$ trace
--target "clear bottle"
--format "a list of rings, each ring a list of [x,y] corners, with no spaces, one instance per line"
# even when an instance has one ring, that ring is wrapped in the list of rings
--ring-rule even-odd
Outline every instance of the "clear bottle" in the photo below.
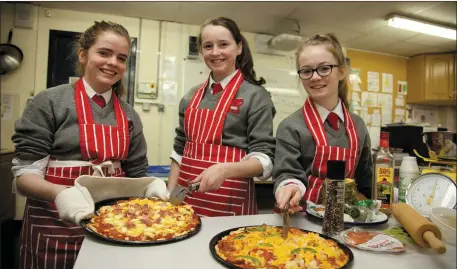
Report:
[[[326,182],[326,198],[324,218],[322,228],[322,233],[329,236],[336,236],[340,232],[344,230],[344,214],[345,192],[345,186],[344,182],[345,176],[345,168],[346,162],[344,161],[329,160],[327,163],[327,176],[325,180]]]
[[[375,168],[374,175],[374,183],[372,197],[374,199],[381,200],[381,206],[380,211],[388,215],[392,214],[391,213],[391,207],[393,199],[394,193],[393,183],[394,173],[394,159],[393,155],[389,152],[389,132],[381,132],[380,137],[380,143],[379,150],[376,155],[374,163],[375,163],[374,168]]]
[[[411,181],[418,176],[419,176],[419,168],[417,162],[416,157],[410,156],[404,156],[400,167],[400,171],[399,178],[400,176],[399,187],[399,201],[402,202],[406,202],[405,200],[406,190]]]

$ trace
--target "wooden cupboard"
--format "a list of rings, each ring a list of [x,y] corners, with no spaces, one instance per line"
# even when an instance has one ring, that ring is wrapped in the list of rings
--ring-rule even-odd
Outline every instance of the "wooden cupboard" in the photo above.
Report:
[[[447,53],[445,54],[433,54],[419,55],[408,59],[407,66],[407,83],[408,81],[407,103],[414,104],[456,105],[456,53]]]

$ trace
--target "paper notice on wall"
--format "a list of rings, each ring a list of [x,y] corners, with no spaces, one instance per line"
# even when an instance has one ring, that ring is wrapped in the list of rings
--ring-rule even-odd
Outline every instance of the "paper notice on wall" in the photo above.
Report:
[[[405,122],[405,117],[403,116],[395,116],[395,122],[397,123],[401,122]]]
[[[402,95],[398,95],[396,99],[395,100],[395,105],[398,106],[403,106],[405,105],[403,96]]]
[[[11,120],[12,118],[14,106],[13,103],[13,96],[14,95],[5,93],[1,95],[1,120]]]
[[[361,104],[362,106],[371,107],[376,107],[377,105],[377,100],[378,94],[373,92],[362,92],[361,97]]]
[[[380,126],[381,124],[381,115],[379,109],[374,109],[372,114],[371,117],[371,122],[372,122],[371,126]]]
[[[393,75],[388,73],[382,73],[382,92],[388,93],[392,93],[393,91]]]
[[[398,81],[397,86],[397,94],[400,95],[406,95],[407,93],[407,82],[405,81]]]
[[[363,107],[360,113],[361,118],[363,119],[366,125],[371,125],[371,116],[368,112],[368,109],[364,108]]]
[[[392,123],[392,106],[389,106],[387,105],[382,107],[382,126],[386,126],[388,124]]]
[[[396,108],[395,111],[395,116],[404,116],[405,114],[405,109],[401,108]]]
[[[358,92],[362,91],[361,90],[360,85],[361,81],[360,76],[360,70],[351,69],[351,73],[349,76],[349,80],[351,84],[352,90]]]
[[[380,93],[378,95],[378,105],[379,107],[388,106],[392,106],[392,94],[388,94]]]
[[[431,125],[437,125],[439,122],[437,112],[435,109],[429,107],[419,106],[416,106],[412,107],[412,122],[417,123],[427,123]]]
[[[367,79],[368,91],[375,92],[379,92],[379,73],[377,72],[368,72],[367,75],[368,78]]]
[[[166,80],[168,81],[163,81],[162,87],[163,103],[165,104],[176,105],[178,101],[178,89],[176,81],[170,80]]]
[[[354,101],[361,101],[360,96],[361,95],[357,92],[352,92],[352,96],[351,100]]]
[[[374,126],[367,128],[369,132],[371,143],[371,148],[377,148],[379,147],[380,137],[380,127],[372,127]]]

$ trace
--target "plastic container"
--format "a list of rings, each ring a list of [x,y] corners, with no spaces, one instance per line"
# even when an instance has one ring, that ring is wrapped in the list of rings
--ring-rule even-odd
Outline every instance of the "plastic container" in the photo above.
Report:
[[[398,198],[399,202],[405,202],[406,190],[408,186],[414,178],[416,178],[420,173],[416,158],[417,157],[408,156],[404,156],[400,167],[399,174],[400,179],[399,182],[399,193]]]
[[[447,243],[455,246],[457,242],[456,234],[457,216],[457,210],[443,207],[436,207],[431,209],[430,217],[431,221],[439,228],[442,234],[442,240]]]

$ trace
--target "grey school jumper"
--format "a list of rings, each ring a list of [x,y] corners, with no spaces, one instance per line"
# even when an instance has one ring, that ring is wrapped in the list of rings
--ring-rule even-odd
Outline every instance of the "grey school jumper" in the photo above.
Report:
[[[243,104],[237,109],[228,113],[224,123],[222,141],[223,145],[244,149],[247,153],[258,152],[266,154],[273,163],[275,144],[275,140],[273,136],[273,128],[272,124],[275,113],[275,109],[268,91],[264,88],[260,86],[254,85],[244,80],[237,93],[233,103],[239,104],[242,100]],[[190,101],[196,91],[201,85],[191,89],[181,100],[179,107],[179,125],[176,129],[176,135],[174,143],[174,149],[179,155],[183,156],[184,147],[187,139],[184,130],[184,114]],[[214,109],[218,101],[222,94],[222,92],[213,95],[207,86],[203,100],[199,103],[199,108]]]
[[[297,179],[303,182],[308,189],[308,178],[311,173],[312,165],[316,148],[316,144],[311,133],[309,132],[303,116],[303,107],[289,116],[281,122],[278,128],[276,138],[275,165],[273,169],[273,178],[275,182],[274,192],[279,183],[288,179]],[[358,191],[363,194],[368,198],[371,198],[372,176],[372,165],[371,144],[367,129],[362,119],[357,114],[349,113],[354,123],[359,139],[360,149],[360,153],[355,174],[355,179]],[[333,130],[325,121],[324,126],[329,146],[335,146],[348,148],[349,143],[345,128],[341,128],[337,131]]]
[[[15,133],[12,138],[15,145],[15,156],[19,161],[21,166],[28,165],[49,155],[58,160],[81,160],[79,128],[74,97],[74,85],[65,84],[39,92],[27,106],[23,113],[22,118],[15,122]],[[148,164],[146,153],[147,147],[143,132],[142,124],[138,114],[132,107],[123,100],[118,99],[129,120],[130,130],[130,147],[127,159],[120,164],[127,177],[141,177],[146,176]],[[112,98],[103,109],[90,99],[90,103],[95,123],[117,126],[112,102]]]

